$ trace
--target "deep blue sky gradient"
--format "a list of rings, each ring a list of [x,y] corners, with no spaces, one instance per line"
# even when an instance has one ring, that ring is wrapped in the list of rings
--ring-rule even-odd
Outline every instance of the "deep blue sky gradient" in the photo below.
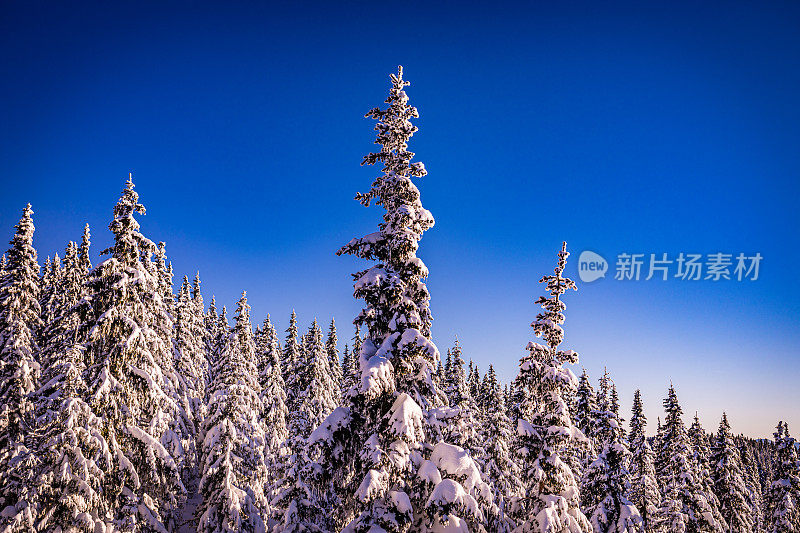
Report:
[[[430,172],[418,185],[438,224],[424,236],[419,254],[429,266],[435,339],[443,353],[456,335],[482,369],[493,362],[504,381],[512,378],[531,333],[541,275],[551,272],[562,239],[573,252],[567,272],[575,278],[578,252],[589,248],[613,260],[617,253],[761,253],[764,257],[758,282],[614,281],[612,275],[567,295],[566,345],[577,350],[594,380],[606,364],[619,387],[627,414],[635,387],[642,389],[652,430],[671,379],[689,419],[697,409],[706,428],[715,429],[725,409],[736,431],[769,437],[779,418],[800,432],[799,226],[800,168],[800,4],[795,2],[645,3],[372,3],[69,3],[12,1],[0,6],[0,234],[7,241],[26,201],[33,203],[41,263],[91,223],[95,254],[111,241],[106,225],[129,170],[149,214],[140,218],[146,236],[165,241],[178,277],[200,270],[206,299],[231,305],[246,288],[256,321],[269,312],[283,330],[294,307],[302,325],[336,316],[342,339],[351,337],[350,321],[361,306],[353,299],[350,274],[366,264],[333,253],[353,236],[374,231],[381,211],[361,208],[352,195],[367,189],[377,170],[358,166],[374,139],[373,123],[362,115],[385,99],[389,73],[402,63],[412,84],[407,92],[422,114],[411,147]]]

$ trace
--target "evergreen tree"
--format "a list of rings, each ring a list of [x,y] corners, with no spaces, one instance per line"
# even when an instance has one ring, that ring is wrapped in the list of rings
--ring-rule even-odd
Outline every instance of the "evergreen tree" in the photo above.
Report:
[[[244,292],[237,305],[234,328],[226,339],[225,347],[221,353],[215,378],[211,386],[209,412],[203,427],[203,474],[200,485],[203,501],[197,512],[199,517],[198,533],[246,532],[262,532],[266,530],[265,519],[269,510],[264,490],[268,475],[263,453],[265,441],[258,415],[262,410],[260,395],[261,390],[256,374],[255,360],[256,352],[250,320],[250,309]]]
[[[30,447],[31,424],[34,407],[31,395],[38,384],[40,367],[35,358],[37,351],[36,334],[40,326],[39,281],[39,268],[36,251],[33,246],[34,226],[32,220],[33,211],[29,203],[24,209],[8,251],[4,275],[0,279],[0,507],[3,520],[11,531],[29,528],[34,518],[29,492],[33,485],[31,467],[34,460]]]
[[[209,363],[209,384],[212,380],[212,373],[218,337],[217,332],[219,325],[219,317],[217,312],[215,296],[212,296],[208,309],[205,313],[204,317],[206,353]]]
[[[658,512],[661,502],[660,494],[653,462],[653,452],[645,433],[647,420],[644,414],[640,392],[638,388],[635,392],[630,425],[630,439],[631,457],[630,462],[631,484],[630,499],[639,511],[642,517],[644,531],[648,533],[659,531]]]
[[[343,373],[337,344],[338,342],[335,325],[335,321],[333,318],[330,324],[325,346],[328,354],[332,377],[336,388],[337,395],[341,395]]]
[[[466,449],[471,453],[472,457],[480,461],[483,457],[484,453],[480,436],[478,430],[478,422],[480,414],[476,401],[471,391],[471,377],[473,368],[470,362],[469,373],[465,372],[462,350],[459,342],[456,337],[454,346],[450,351],[452,355],[451,368],[451,384],[452,394],[449,398],[449,406],[458,411],[452,412],[448,411],[445,421],[447,425],[445,433],[447,441]]]
[[[434,225],[433,216],[421,205],[419,193],[411,178],[425,176],[424,164],[410,162],[414,155],[406,146],[416,129],[410,121],[418,116],[417,110],[409,105],[401,69],[393,76],[387,110],[372,109],[367,115],[377,120],[377,141],[382,150],[366,155],[364,164],[383,164],[383,173],[375,179],[369,192],[356,196],[365,207],[373,201],[387,210],[377,232],[351,241],[338,252],[378,262],[373,266],[354,275],[354,295],[367,303],[354,322],[368,329],[360,354],[361,381],[348,393],[345,405],[332,413],[310,439],[322,454],[321,479],[333,479],[345,504],[341,515],[347,532],[384,531],[388,532],[425,531],[437,527],[481,527],[485,517],[474,497],[485,487],[475,463],[461,448],[442,442],[433,445],[425,428],[430,428],[429,411],[441,401],[431,375],[440,355],[430,336],[429,295],[424,280],[429,272],[416,253],[422,233]]]
[[[767,519],[768,531],[775,533],[794,533],[800,531],[800,465],[798,458],[796,440],[789,435],[788,425],[784,422],[779,422],[774,436],[775,454],[773,479],[767,494]]]
[[[535,334],[545,341],[546,345],[530,342],[527,347],[530,353],[521,359],[517,386],[525,390],[523,404],[520,408],[521,417],[518,422],[518,447],[522,462],[525,466],[522,478],[526,488],[523,504],[524,521],[518,529],[519,533],[561,531],[591,531],[591,525],[579,508],[580,495],[577,483],[569,466],[564,460],[567,447],[571,438],[583,438],[580,430],[573,425],[569,408],[564,399],[564,391],[575,388],[578,382],[574,375],[564,364],[578,364],[578,355],[575,351],[557,349],[563,340],[564,304],[559,298],[569,289],[576,289],[575,282],[562,276],[569,255],[564,242],[553,275],[545,276],[539,281],[546,284],[550,297],[541,297],[535,302],[544,309],[532,324]]]
[[[286,331],[287,335],[284,345],[283,352],[283,359],[282,364],[286,371],[286,381],[287,403],[290,412],[296,411],[297,402],[297,398],[300,387],[298,380],[298,374],[302,369],[300,368],[301,356],[300,346],[298,342],[297,317],[295,311],[292,310],[288,327]]]
[[[720,503],[714,491],[714,484],[710,465],[709,461],[711,454],[709,443],[709,436],[702,427],[696,412],[693,423],[688,432],[689,439],[692,445],[692,451],[693,467],[698,485],[696,489],[699,495],[707,501],[711,509],[714,522],[724,530],[728,529],[720,509]]]
[[[330,505],[325,499],[331,487],[327,487],[322,491],[315,490],[309,477],[313,472],[315,466],[307,451],[307,438],[339,404],[339,393],[333,378],[328,350],[323,342],[322,330],[315,319],[303,340],[303,348],[298,366],[296,408],[290,414],[290,448],[293,455],[289,459],[287,473],[276,499],[280,507],[278,532],[319,531],[329,530],[327,515]]]
[[[630,489],[631,477],[627,467],[630,461],[630,452],[622,430],[622,425],[617,413],[618,409],[618,398],[615,403],[614,387],[605,371],[598,393],[598,408],[593,413],[593,427],[599,452],[597,457],[588,467],[585,474],[586,479],[581,490],[586,512],[596,533],[612,532],[617,533],[642,531],[642,519],[638,510],[630,499]]]
[[[496,498],[501,509],[501,514],[497,524],[489,523],[489,530],[500,532],[510,530],[511,522],[508,516],[522,493],[523,486],[520,478],[521,468],[516,462],[511,450],[514,437],[514,431],[507,413],[504,396],[493,367],[490,363],[486,377],[484,391],[486,409],[481,420],[482,440],[485,444],[485,473],[494,486]]]
[[[156,248],[153,243],[142,235],[134,215],[145,211],[129,177],[122,195],[114,210],[114,218],[109,227],[114,235],[114,245],[103,253],[111,255],[95,268],[87,282],[91,295],[84,300],[82,329],[88,334],[85,355],[89,405],[100,422],[113,462],[106,468],[102,486],[102,495],[106,507],[114,512],[113,527],[124,530],[155,531],[172,526],[179,503],[185,492],[179,480],[177,462],[161,442],[175,421],[177,405],[165,388],[167,380],[159,361],[172,361],[171,347],[164,339],[164,331],[171,331],[171,319],[161,303],[158,281],[149,262]]]
[[[749,508],[750,516],[752,517],[755,531],[765,531],[764,516],[762,508],[763,496],[760,479],[758,466],[746,439],[741,439],[740,448],[740,454],[745,485],[747,492],[747,501]]]
[[[744,531],[755,531],[755,526],[750,507],[748,503],[748,492],[744,479],[739,451],[736,445],[725,413],[723,413],[719,428],[715,439],[711,464],[715,493],[719,500],[721,513],[731,532]]]
[[[92,269],[92,265],[90,257],[90,228],[88,222],[84,228],[81,244],[79,248],[79,270],[87,276]]]
[[[666,417],[661,429],[657,469],[662,485],[662,502],[659,512],[659,520],[668,531],[673,532],[721,531],[724,527],[715,520],[712,508],[705,497],[696,471],[691,444],[682,419],[682,412],[674,387],[670,386],[668,395],[664,402]]]
[[[268,314],[262,326],[261,341],[257,346],[258,359],[264,363],[259,375],[263,411],[262,422],[265,432],[265,457],[268,469],[275,480],[283,479],[284,456],[288,453],[284,444],[289,436],[287,422],[289,414],[286,404],[287,398],[281,364],[281,354],[276,331]]]
[[[190,294],[189,278],[185,275],[175,306],[176,317],[174,346],[176,365],[175,375],[178,380],[178,394],[187,425],[181,444],[186,456],[183,473],[185,482],[197,477],[198,455],[198,436],[201,424],[206,414],[206,406],[205,402],[208,370],[208,364],[205,352],[203,316],[198,311],[195,303]]]

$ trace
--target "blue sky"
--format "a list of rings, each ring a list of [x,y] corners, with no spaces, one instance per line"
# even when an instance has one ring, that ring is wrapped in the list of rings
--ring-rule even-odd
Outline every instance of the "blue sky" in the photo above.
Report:
[[[302,325],[336,316],[342,338],[351,336],[350,322],[357,311],[349,275],[365,264],[333,254],[349,238],[375,230],[381,211],[361,208],[352,195],[367,189],[377,170],[358,166],[374,139],[371,122],[362,115],[385,99],[389,73],[402,63],[412,84],[407,92],[422,114],[411,147],[430,172],[418,185],[438,224],[424,236],[419,254],[429,266],[435,339],[443,353],[458,334],[466,353],[484,369],[491,362],[505,380],[512,378],[531,332],[542,275],[551,272],[562,239],[573,252],[567,272],[576,278],[579,251],[594,250],[613,263],[618,253],[760,253],[764,256],[758,281],[615,281],[612,274],[567,295],[566,345],[577,350],[593,380],[608,366],[628,412],[635,387],[642,388],[652,431],[670,380],[675,384],[687,419],[697,410],[706,428],[715,429],[725,409],[736,432],[768,437],[780,418],[800,432],[799,240],[800,142],[800,5],[792,2],[744,3],[427,3],[128,3],[70,5],[36,1],[4,3],[0,10],[0,230],[7,240],[25,202],[33,203],[40,259],[78,238],[85,221],[92,225],[96,253],[108,243],[110,213],[130,170],[149,214],[140,221],[149,238],[165,241],[177,274],[201,272],[206,298],[231,305],[246,288],[256,320],[270,312],[282,330],[295,307]]]

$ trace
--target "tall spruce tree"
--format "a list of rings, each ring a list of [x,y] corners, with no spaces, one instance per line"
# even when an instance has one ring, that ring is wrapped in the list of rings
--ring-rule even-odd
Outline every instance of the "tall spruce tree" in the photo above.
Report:
[[[728,529],[720,509],[720,503],[714,491],[714,486],[710,464],[711,453],[709,443],[709,435],[702,427],[700,423],[698,414],[696,412],[692,423],[688,432],[689,439],[692,445],[692,455],[694,472],[696,473],[697,491],[700,496],[707,501],[711,509],[712,515],[717,528],[724,530]]]
[[[84,300],[82,329],[87,335],[85,355],[89,405],[99,418],[112,461],[106,470],[102,486],[102,496],[106,506],[113,511],[113,527],[124,530],[159,531],[174,524],[177,511],[184,493],[175,459],[160,442],[171,429],[177,408],[174,399],[165,388],[167,380],[159,362],[172,360],[171,347],[165,340],[165,330],[171,330],[171,320],[162,302],[158,279],[149,263],[156,249],[155,245],[141,234],[134,214],[144,212],[130,176],[121,197],[114,209],[114,218],[109,226],[114,236],[114,244],[103,253],[111,255],[93,270],[88,281],[89,297]]]
[[[637,508],[642,518],[644,531],[648,533],[660,531],[660,525],[658,521],[658,512],[661,502],[660,493],[654,467],[654,454],[646,435],[646,427],[647,421],[644,413],[640,390],[638,388],[634,394],[634,399],[629,433],[631,453],[630,463],[631,483],[630,499]]]
[[[765,531],[765,526],[763,504],[763,494],[762,490],[758,464],[757,464],[747,439],[741,438],[739,444],[740,454],[745,486],[747,491],[747,499],[750,515],[753,521],[755,531]]]
[[[326,531],[330,529],[328,514],[331,503],[327,498],[333,487],[325,486],[323,490],[316,490],[311,479],[315,469],[319,468],[308,453],[307,442],[310,434],[339,404],[339,390],[333,378],[328,350],[323,342],[322,330],[315,319],[303,339],[301,357],[297,368],[299,373],[296,380],[296,407],[290,414],[290,447],[292,455],[287,462],[288,466],[285,477],[275,500],[279,507],[277,532],[293,533],[303,531]]]
[[[772,533],[795,533],[800,531],[800,464],[795,439],[790,436],[788,426],[785,422],[779,422],[774,437],[775,450],[773,479],[766,496],[766,509],[768,530]]]
[[[341,390],[343,378],[343,374],[338,347],[338,340],[336,331],[335,320],[332,318],[329,328],[325,345],[329,358],[331,373],[337,391],[337,396],[341,394]]]
[[[301,361],[301,354],[300,345],[298,341],[297,316],[293,309],[290,318],[289,325],[286,331],[287,334],[283,350],[283,359],[282,363],[286,373],[286,381],[287,403],[290,412],[295,412],[297,403],[297,395],[300,388],[298,380],[299,365]]]
[[[719,428],[714,441],[711,464],[715,495],[719,500],[721,513],[728,527],[727,531],[755,531],[755,524],[750,507],[748,503],[748,492],[745,482],[739,452],[733,437],[726,413],[723,413]]]
[[[220,356],[210,394],[209,414],[203,425],[203,475],[199,487],[204,499],[197,512],[199,519],[197,533],[249,532],[264,532],[269,509],[263,489],[269,480],[264,457],[264,434],[257,416],[262,411],[260,390],[255,363],[256,351],[250,320],[250,309],[244,292],[237,304],[234,327],[228,336]]]
[[[411,162],[414,154],[408,150],[407,143],[417,129],[410,120],[419,116],[416,109],[408,105],[402,68],[393,76],[386,110],[375,108],[366,115],[375,119],[379,151],[366,155],[362,164],[383,164],[383,170],[367,193],[356,196],[365,207],[374,202],[386,210],[377,232],[353,240],[337,252],[377,261],[375,265],[354,275],[354,295],[367,303],[354,322],[367,327],[367,335],[360,352],[361,381],[348,392],[345,405],[335,410],[311,438],[322,454],[322,479],[334,479],[344,503],[342,514],[346,532],[384,531],[390,532],[423,531],[447,527],[479,527],[486,521],[475,497],[482,491],[492,497],[473,460],[461,448],[442,442],[435,444],[429,440],[429,412],[437,403],[439,393],[431,376],[440,355],[430,336],[430,297],[424,281],[429,272],[416,253],[422,233],[434,225],[433,216],[421,205],[419,191],[411,180],[426,175],[424,164]]]
[[[486,408],[480,421],[482,440],[485,444],[485,462],[484,471],[492,483],[501,512],[496,523],[489,523],[489,530],[501,533],[512,529],[512,511],[524,488],[520,479],[521,469],[511,451],[514,440],[514,429],[508,416],[504,396],[492,364],[490,364],[486,376],[484,391]]]
[[[622,430],[622,425],[618,415],[618,399],[615,403],[614,387],[605,371],[599,390],[597,399],[598,407],[593,413],[593,426],[598,452],[597,458],[586,469],[582,492],[586,512],[596,533],[630,533],[642,531],[642,519],[638,510],[630,499],[631,476],[628,467],[630,460],[630,452]]]
[[[21,531],[30,526],[35,516],[28,494],[33,485],[32,475],[33,457],[31,448],[32,420],[35,405],[30,395],[38,385],[40,366],[36,359],[37,350],[36,335],[40,327],[39,280],[39,268],[36,251],[33,246],[34,225],[32,219],[33,211],[29,203],[24,209],[7,253],[7,261],[4,274],[0,280],[0,509],[4,524],[12,530],[17,527]]]
[[[664,401],[666,416],[661,429],[657,469],[662,486],[662,502],[659,511],[659,520],[668,531],[680,533],[702,531],[722,531],[722,525],[716,521],[712,508],[706,498],[698,477],[694,460],[692,446],[682,419],[682,411],[674,388],[671,384],[667,397]]]
[[[268,314],[261,329],[261,340],[257,347],[259,354],[258,359],[263,362],[263,367],[260,372],[259,379],[261,387],[262,413],[262,423],[265,433],[265,459],[273,480],[278,481],[283,477],[284,458],[287,454],[285,442],[289,436],[287,421],[290,416],[286,404],[287,399],[281,363],[281,354],[276,331]],[[270,488],[270,497],[274,496],[273,491],[275,483]]]
[[[526,488],[523,504],[524,520],[517,531],[521,533],[561,531],[591,531],[591,525],[579,508],[580,496],[578,485],[564,455],[570,440],[584,438],[579,429],[573,425],[569,407],[564,399],[565,391],[577,387],[577,378],[564,364],[578,364],[578,354],[572,350],[558,350],[564,335],[563,329],[565,305],[560,298],[569,289],[576,289],[575,283],[562,275],[569,255],[564,242],[558,254],[558,263],[553,275],[544,276],[539,282],[545,283],[550,297],[540,296],[536,302],[543,310],[532,324],[535,334],[547,343],[530,342],[527,347],[530,354],[521,359],[517,385],[524,391],[523,405],[519,409],[521,416],[518,422],[518,452],[524,465],[522,480]]]

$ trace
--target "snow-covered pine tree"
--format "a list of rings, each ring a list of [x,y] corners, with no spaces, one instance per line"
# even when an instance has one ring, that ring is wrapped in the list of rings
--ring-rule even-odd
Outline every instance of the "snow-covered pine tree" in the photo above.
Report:
[[[477,365],[470,359],[469,367],[468,382],[469,392],[475,403],[478,410],[482,409],[482,407],[479,400],[481,396],[481,390],[480,373]],[[475,416],[479,416],[480,412],[476,410]]]
[[[104,472],[112,462],[105,438],[102,434],[102,422],[92,411],[86,400],[88,388],[83,378],[85,370],[83,338],[77,334],[79,324],[77,306],[86,293],[84,264],[81,260],[77,245],[71,241],[67,247],[58,291],[59,297],[56,316],[46,327],[44,338],[49,339],[47,346],[42,349],[43,370],[41,388],[36,392],[37,424],[38,428],[36,439],[39,459],[34,498],[38,508],[36,530],[44,532],[94,530],[110,522],[109,509],[101,494]]]
[[[630,453],[622,429],[622,425],[616,412],[618,405],[613,398],[615,389],[606,371],[599,387],[597,401],[598,407],[593,413],[593,424],[595,440],[598,448],[597,458],[586,469],[582,492],[584,509],[590,520],[594,533],[632,533],[642,531],[642,519],[638,510],[630,499],[630,488],[631,478],[628,468]]]
[[[357,378],[356,375],[358,362],[355,356],[351,351],[349,345],[345,343],[342,356],[342,370],[343,374],[342,383],[342,393],[344,394],[350,387],[354,385]]]
[[[299,365],[301,361],[301,355],[300,345],[298,341],[297,316],[293,309],[290,318],[289,325],[286,331],[287,336],[284,344],[282,366],[285,372],[285,376],[287,397],[287,405],[291,413],[296,410],[298,392],[300,388],[298,380]]]
[[[480,412],[471,391],[471,378],[473,367],[470,363],[469,374],[465,370],[465,365],[459,341],[457,337],[451,352],[451,366],[449,406],[455,409],[441,412],[445,415],[443,422],[445,426],[444,433],[447,441],[468,450],[474,459],[482,461],[484,453],[478,427]]]
[[[92,269],[92,265],[90,257],[90,248],[91,244],[90,237],[90,228],[88,223],[84,226],[84,230],[81,243],[79,247],[79,270],[85,274],[87,276]]]
[[[276,532],[325,531],[330,529],[327,515],[330,507],[328,493],[333,489],[316,490],[309,478],[316,467],[308,453],[307,442],[309,435],[339,404],[340,392],[333,379],[329,355],[323,340],[322,331],[315,318],[308,332],[303,339],[301,357],[297,365],[296,389],[296,408],[290,412],[290,447],[292,455],[287,462],[287,471],[275,501],[280,510],[278,515],[279,523]]]
[[[696,491],[706,500],[711,508],[714,521],[724,530],[728,529],[721,512],[720,503],[714,491],[714,484],[711,469],[709,462],[711,455],[709,443],[709,435],[701,426],[697,412],[696,412],[692,424],[689,429],[688,433],[689,439],[692,445],[692,455],[697,484]]]
[[[183,475],[184,483],[197,478],[199,462],[199,445],[198,440],[201,425],[206,413],[207,360],[205,352],[204,333],[205,329],[202,319],[190,294],[190,287],[188,277],[184,276],[174,310],[176,316],[174,345],[176,366],[175,376],[178,380],[177,389],[183,412],[186,413],[186,430],[181,442],[186,458],[183,465]]]
[[[713,445],[711,465],[715,493],[720,503],[720,511],[728,526],[728,531],[755,531],[755,526],[748,501],[748,491],[745,484],[739,452],[733,437],[726,413],[723,413],[719,428]]]
[[[354,296],[365,300],[366,306],[354,322],[367,327],[367,336],[359,353],[360,377],[358,384],[347,392],[344,406],[336,409],[311,437],[322,453],[321,483],[333,479],[344,501],[342,516],[347,532],[385,531],[391,533],[413,530],[421,532],[468,526],[476,532],[485,520],[476,496],[492,496],[473,460],[463,449],[440,441],[434,446],[427,432],[429,410],[437,405],[439,393],[431,376],[440,355],[430,336],[431,317],[428,292],[424,280],[429,272],[416,253],[421,235],[435,223],[431,214],[421,205],[419,191],[411,180],[426,175],[424,164],[410,162],[414,155],[406,145],[417,128],[410,121],[418,116],[416,108],[410,106],[404,89],[409,83],[402,78],[402,67],[393,75],[387,109],[374,108],[366,115],[376,120],[377,142],[382,150],[366,155],[362,164],[383,164],[383,172],[374,181],[369,192],[356,197],[365,207],[374,202],[386,210],[377,232],[352,240],[337,253],[378,261],[374,266],[354,274]]]
[[[7,253],[6,271],[0,280],[0,508],[4,526],[22,531],[29,527],[34,517],[29,494],[33,486],[32,464],[34,459],[30,445],[34,407],[31,394],[38,385],[40,366],[35,358],[37,352],[36,335],[40,326],[39,281],[39,268],[36,251],[33,246],[34,225],[32,219],[33,211],[29,203],[24,209]]]
[[[485,448],[484,471],[495,490],[496,500],[501,511],[496,522],[489,524],[489,531],[500,533],[513,529],[513,522],[511,518],[511,511],[522,493],[521,468],[516,462],[512,450],[514,439],[514,430],[507,413],[505,398],[492,364],[490,364],[486,376],[484,390],[486,408],[481,419],[481,435]]]
[[[766,519],[768,530],[772,533],[795,533],[800,531],[800,464],[795,439],[790,436],[787,423],[779,422],[774,437],[775,452],[773,480],[766,495]]]
[[[712,508],[705,497],[697,475],[692,448],[682,417],[682,411],[674,387],[670,385],[668,395],[663,404],[666,412],[665,420],[660,429],[658,459],[656,467],[661,482],[662,500],[658,520],[667,531],[679,533],[701,531],[722,531],[724,526],[716,521]]]
[[[217,312],[215,296],[213,294],[208,308],[204,315],[203,319],[205,328],[205,335],[206,353],[209,363],[209,385],[213,379],[211,375],[216,349],[217,335],[217,331],[219,324],[219,317]]]
[[[654,533],[660,531],[658,520],[658,512],[661,502],[661,498],[654,467],[654,454],[646,435],[646,418],[644,414],[640,391],[638,388],[634,394],[634,399],[630,424],[630,447],[631,451],[630,466],[631,482],[630,499],[639,511],[643,521],[643,528],[646,533]]]
[[[60,295],[59,293],[62,273],[61,260],[56,252],[53,262],[48,255],[40,280],[40,314],[42,327],[52,323],[59,313],[60,301]],[[39,332],[37,344],[41,346],[49,343],[44,334],[44,327]]]
[[[2,257],[0,257],[0,279],[4,276],[6,272],[7,262],[6,255],[2,253]]]
[[[130,176],[121,197],[114,209],[114,218],[109,226],[114,236],[114,244],[102,253],[111,255],[92,271],[88,283],[90,294],[84,301],[82,330],[87,334],[85,357],[87,365],[88,402],[101,424],[112,462],[105,471],[102,487],[103,503],[114,512],[113,527],[124,530],[143,531],[160,531],[174,523],[179,504],[185,492],[180,481],[176,460],[161,443],[161,439],[170,431],[178,409],[172,396],[165,389],[167,379],[158,361],[172,361],[171,346],[164,341],[165,331],[171,330],[171,320],[161,301],[158,280],[148,264],[156,246],[141,234],[134,214],[144,213]]]
[[[763,504],[763,496],[758,466],[747,440],[741,437],[739,444],[740,455],[745,486],[747,491],[747,501],[749,509],[754,525],[754,530],[760,532],[765,531]]]
[[[336,389],[337,397],[341,395],[342,380],[343,374],[337,343],[338,343],[335,322],[332,318],[329,328],[325,346],[329,357],[331,373]]]
[[[281,354],[276,330],[267,315],[261,330],[261,342],[257,345],[258,359],[264,363],[259,375],[259,379],[261,387],[262,410],[262,423],[265,433],[265,460],[274,485],[270,487],[270,499],[274,496],[273,491],[275,483],[284,477],[284,457],[288,451],[284,444],[289,435],[287,422],[289,417],[289,413],[286,404],[286,393],[281,364]]]
[[[255,365],[256,351],[250,320],[250,309],[244,292],[237,304],[234,327],[227,338],[219,359],[214,381],[210,387],[209,413],[203,425],[203,475],[199,487],[203,500],[196,513],[199,518],[197,533],[250,532],[264,532],[269,509],[264,490],[269,475],[263,455],[265,440],[259,418],[262,408],[260,397],[261,389],[257,378]]]
[[[575,282],[562,276],[568,255],[565,241],[558,253],[558,263],[553,275],[544,276],[539,282],[546,284],[550,297],[540,296],[536,302],[543,310],[532,324],[535,334],[545,341],[546,345],[530,342],[527,347],[530,353],[520,360],[520,370],[516,386],[522,388],[524,396],[517,428],[519,453],[523,464],[522,478],[526,491],[523,501],[525,519],[517,529],[518,533],[563,531],[584,532],[591,531],[591,525],[579,507],[580,495],[577,483],[564,455],[570,440],[584,438],[580,430],[573,425],[569,408],[564,399],[565,391],[577,387],[577,378],[564,364],[578,364],[578,354],[572,350],[558,350],[564,335],[563,328],[565,304],[559,299],[569,289],[576,289]]]

